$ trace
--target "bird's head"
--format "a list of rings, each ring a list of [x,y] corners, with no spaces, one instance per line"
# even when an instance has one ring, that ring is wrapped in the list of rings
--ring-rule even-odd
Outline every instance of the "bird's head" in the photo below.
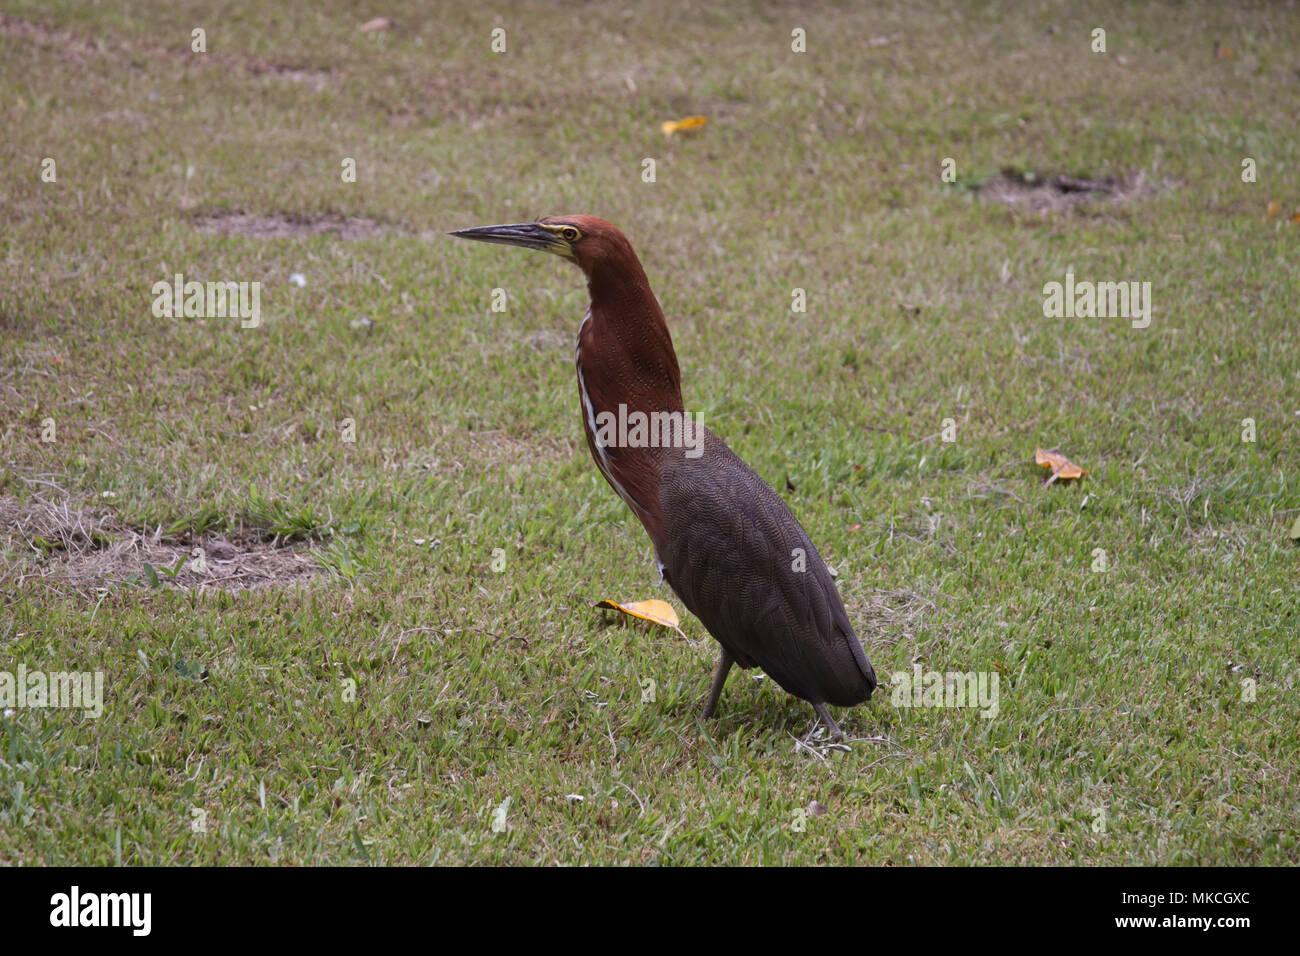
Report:
[[[604,219],[589,215],[567,215],[542,218],[533,222],[475,227],[453,231],[449,235],[472,240],[517,246],[549,252],[562,256],[578,265],[590,280],[594,271],[607,263],[626,267],[626,262],[637,263],[636,257],[629,242],[618,229]]]

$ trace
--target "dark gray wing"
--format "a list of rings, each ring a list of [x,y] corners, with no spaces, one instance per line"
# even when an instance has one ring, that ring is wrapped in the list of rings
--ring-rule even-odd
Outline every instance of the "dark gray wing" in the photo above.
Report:
[[[851,706],[868,698],[877,680],[850,623],[830,573],[811,540],[780,497],[717,437],[707,430],[703,453],[699,458],[675,457],[665,468],[659,490],[666,523],[659,553],[666,579],[685,604],[742,666],[759,666],[790,693],[809,701]]]

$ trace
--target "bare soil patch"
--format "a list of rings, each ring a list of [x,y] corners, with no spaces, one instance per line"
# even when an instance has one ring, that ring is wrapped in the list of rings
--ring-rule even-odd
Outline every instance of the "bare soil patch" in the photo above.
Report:
[[[26,504],[9,497],[0,497],[0,546],[8,555],[26,554],[31,560],[9,567],[0,562],[0,581],[22,584],[35,581],[87,591],[100,590],[115,584],[145,589],[156,588],[245,590],[304,581],[320,569],[303,547],[279,546],[260,540],[231,541],[217,534],[206,535],[192,543],[164,537],[159,529],[151,532],[128,528],[112,516],[39,499]]]
[[[1154,195],[1161,189],[1161,184],[1148,178],[1143,171],[1124,175],[1098,178],[1060,173],[1043,173],[1006,166],[1000,174],[981,184],[975,191],[980,195],[1008,205],[1024,207],[1036,211],[1055,211],[1075,209],[1088,204],[1101,202],[1118,203]]]
[[[224,211],[197,215],[194,221],[202,231],[225,236],[251,236],[261,238],[289,238],[318,235],[332,235],[345,240],[361,239],[381,234],[386,230],[382,223],[363,217],[349,217],[333,214],[314,215],[280,214],[267,215]]]

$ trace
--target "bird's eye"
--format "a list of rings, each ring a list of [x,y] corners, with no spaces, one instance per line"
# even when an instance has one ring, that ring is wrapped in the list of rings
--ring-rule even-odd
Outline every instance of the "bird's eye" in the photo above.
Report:
[[[565,226],[560,231],[560,236],[565,240],[571,242],[575,241],[579,238],[580,234],[577,228],[570,226]]]

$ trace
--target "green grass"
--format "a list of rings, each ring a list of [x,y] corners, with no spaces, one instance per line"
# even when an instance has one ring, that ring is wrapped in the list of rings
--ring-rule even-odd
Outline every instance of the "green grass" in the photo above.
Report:
[[[363,35],[354,5],[125,4],[1,3],[0,496],[8,516],[54,502],[187,548],[196,535],[312,554],[321,571],[306,584],[230,592],[179,587],[168,564],[131,582],[87,581],[60,542],[0,525],[0,669],[102,670],[106,715],[26,708],[0,720],[0,863],[835,863],[1296,863],[1300,551],[1286,537],[1299,512],[1300,372],[1296,106],[1300,19],[1278,4],[909,4],[885,11],[740,2],[626,9],[532,3],[426,11],[412,2],[384,4],[399,32]],[[550,257],[448,239],[448,228],[588,211],[621,225],[639,251],[675,336],[687,403],[789,501],[831,564],[877,671],[992,671],[1001,675],[1000,713],[891,706],[889,691],[838,718],[857,740],[847,752],[795,752],[813,714],[770,682],[734,671],[715,721],[697,719],[717,650],[698,622],[683,613],[684,634],[613,626],[589,602],[662,597],[645,533],[596,472],[581,437],[571,351],[586,297],[579,273]],[[1143,172],[1162,189],[1130,202],[1041,215],[987,202],[972,189],[1007,166],[1099,176]],[[153,317],[151,286],[180,270],[187,278],[262,282],[263,323]],[[1154,321],[1043,318],[1042,287],[1070,267],[1079,279],[1151,281]],[[226,237],[196,228],[198,215],[363,216],[382,228],[362,239]],[[1044,489],[1035,447],[1062,447],[1091,476]],[[665,141],[658,123],[700,112],[707,128]],[[208,64],[186,52],[196,26],[207,29]],[[957,188],[939,181],[943,157],[957,160]],[[808,313],[790,313],[792,287],[807,289]],[[1107,28],[1108,53],[1089,51],[1093,27]],[[789,51],[794,26],[808,30],[808,53]],[[359,182],[341,182],[342,158],[358,160]],[[488,49],[496,25],[507,28],[506,55]],[[1245,156],[1258,161],[1258,183],[1240,181]],[[57,161],[57,183],[40,181],[42,158]],[[494,287],[508,291],[506,312],[489,310]],[[644,157],[657,159],[657,182],[641,182]],[[828,812],[792,825],[812,799]]]

